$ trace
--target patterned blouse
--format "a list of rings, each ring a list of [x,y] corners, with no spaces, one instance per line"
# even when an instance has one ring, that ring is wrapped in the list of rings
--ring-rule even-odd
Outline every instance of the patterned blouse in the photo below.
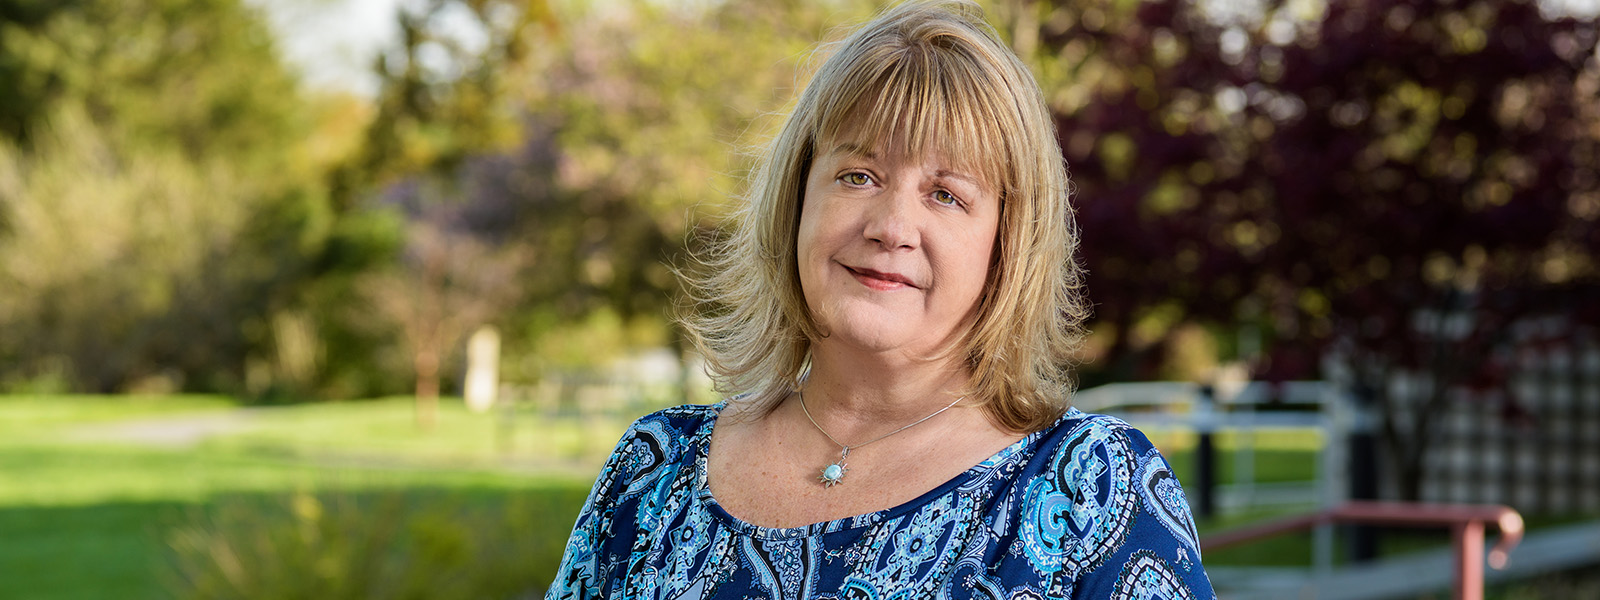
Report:
[[[547,599],[759,599],[826,600],[1070,598],[1164,600],[1216,598],[1203,570],[1189,505],[1169,465],[1138,430],[1115,418],[1071,410],[1056,423],[1017,442],[937,488],[903,505],[859,516],[793,528],[761,528],[736,519],[719,506],[708,490],[706,470],[709,441],[721,404],[670,408],[641,418],[631,426],[604,467],[579,516]]]

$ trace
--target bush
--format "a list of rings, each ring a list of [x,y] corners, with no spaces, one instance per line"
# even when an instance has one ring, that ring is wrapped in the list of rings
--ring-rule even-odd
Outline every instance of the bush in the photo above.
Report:
[[[318,598],[323,599],[503,599],[540,597],[554,573],[586,490],[570,487],[507,492],[411,491],[293,493],[284,496],[230,496],[194,513],[168,535],[172,554],[169,590],[178,599]]]

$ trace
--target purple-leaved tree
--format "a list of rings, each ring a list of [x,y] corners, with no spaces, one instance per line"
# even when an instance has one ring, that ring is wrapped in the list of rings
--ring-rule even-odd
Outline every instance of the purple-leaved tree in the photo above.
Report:
[[[1380,433],[1403,497],[1414,500],[1434,421],[1455,389],[1475,389],[1520,416],[1506,377],[1516,348],[1592,337],[1600,318],[1596,257],[1600,252],[1600,72],[1594,20],[1547,16],[1532,2],[1450,2],[1439,0],[1352,0],[1307,13],[1286,2],[1267,2],[1259,13],[1228,15],[1181,0],[1155,0],[1139,3],[1064,3],[1041,18],[1039,42],[1046,75],[1068,82],[1057,98],[1059,132],[1075,179],[1089,283],[1099,327],[1114,337],[1098,367],[1106,378],[1149,377],[1162,345],[1135,349],[1130,332],[1140,320],[1164,310],[1167,318],[1225,326],[1246,322],[1264,332],[1266,351],[1256,362],[1257,375],[1271,380],[1314,376],[1321,358],[1334,354],[1382,417]],[[1418,404],[1391,398],[1389,381],[1399,371],[1422,379],[1426,397]],[[1555,336],[1518,336],[1511,324],[1537,316],[1555,316],[1568,325]]]

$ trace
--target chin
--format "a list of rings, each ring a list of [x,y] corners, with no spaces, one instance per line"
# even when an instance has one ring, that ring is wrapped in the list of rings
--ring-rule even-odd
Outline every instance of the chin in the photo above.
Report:
[[[898,352],[916,355],[933,355],[941,344],[928,336],[929,328],[914,323],[898,322],[892,319],[866,317],[858,320],[853,319],[836,321],[840,325],[830,330],[829,340],[857,350],[871,352]]]
[[[904,348],[908,345],[905,337],[897,332],[865,331],[836,331],[832,337],[842,343],[861,350],[874,351],[890,351]]]
[[[951,324],[928,319],[918,306],[907,306],[900,302],[863,301],[854,298],[828,304],[823,310],[814,312],[813,317],[826,333],[828,342],[839,342],[842,346],[870,352],[893,351],[911,352],[915,354],[934,353],[950,336]]]

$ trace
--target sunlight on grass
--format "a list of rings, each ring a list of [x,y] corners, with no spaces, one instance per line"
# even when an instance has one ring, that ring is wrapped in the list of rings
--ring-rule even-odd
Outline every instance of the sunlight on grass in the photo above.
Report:
[[[241,506],[275,506],[309,492],[332,498],[437,498],[452,506],[469,499],[486,544],[514,544],[529,562],[511,578],[527,586],[552,573],[568,528],[599,466],[631,418],[543,419],[521,414],[508,430],[502,416],[470,414],[457,402],[443,402],[437,429],[423,433],[413,424],[410,398],[246,409],[226,397],[0,396],[0,540],[0,598],[63,599],[101,598],[113,588],[119,598],[171,598],[172,536],[179,530],[245,543],[239,536],[261,535],[238,518],[221,528],[206,528],[215,510],[239,512]],[[438,522],[439,501],[401,501],[396,518],[408,524]],[[524,520],[502,518],[506,527],[490,528],[492,515],[532,510]]]
[[[225,412],[237,408],[237,403],[228,397],[203,395],[165,396],[17,395],[0,397],[0,444],[60,435],[62,427],[75,426],[147,417],[155,417],[183,414],[189,415]]]
[[[76,397],[29,397],[0,399],[0,505],[54,505],[117,501],[202,501],[216,493],[255,492],[312,487],[357,488],[429,484],[519,487],[552,478],[566,481],[589,480],[627,424],[621,420],[541,423],[526,417],[505,438],[496,438],[503,429],[493,416],[472,414],[455,404],[442,407],[438,429],[421,433],[412,421],[409,399],[252,409],[220,431],[193,444],[138,443],[138,438],[125,440],[127,433],[159,416],[177,420],[225,414],[239,409],[226,399],[210,397],[139,398],[123,404],[116,398]]]
[[[457,466],[518,465],[526,467],[552,467],[563,463],[596,469],[633,417],[540,419],[530,415],[519,415],[508,425],[503,414],[473,414],[457,401],[442,402],[435,429],[422,434],[415,425],[411,398],[391,398],[379,400],[252,410],[248,428],[236,434],[213,438],[206,443],[207,450],[248,451],[353,460],[368,459],[380,463],[396,459],[425,464]]]

